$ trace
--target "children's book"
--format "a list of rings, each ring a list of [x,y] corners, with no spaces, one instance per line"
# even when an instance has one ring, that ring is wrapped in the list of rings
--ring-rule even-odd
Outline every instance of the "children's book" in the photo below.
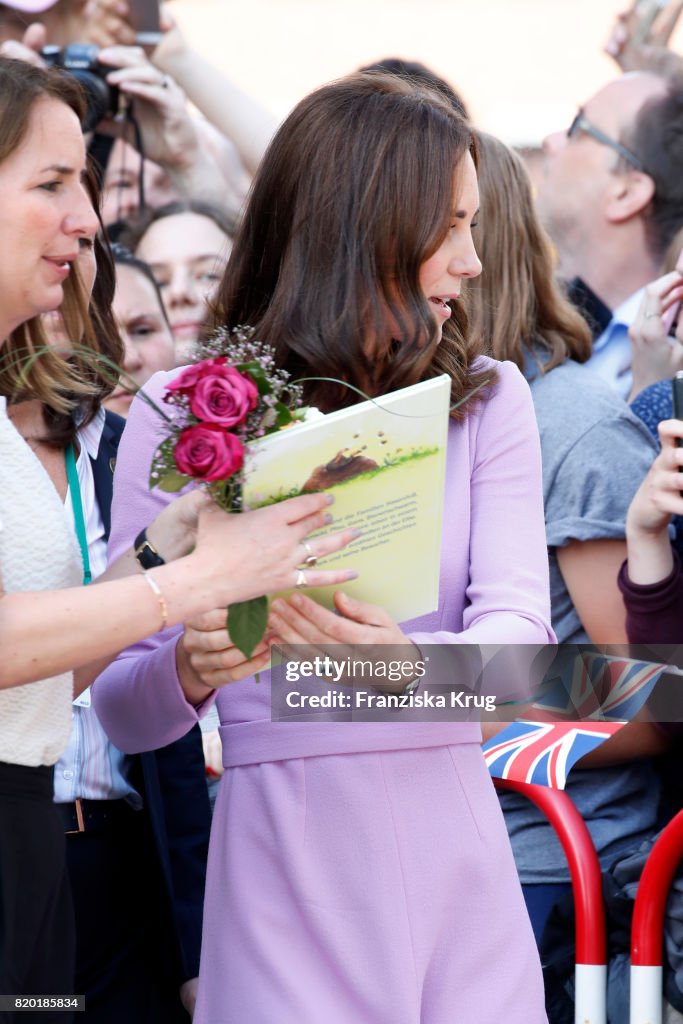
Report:
[[[346,567],[358,570],[359,578],[343,585],[344,591],[361,600],[383,606],[398,623],[432,612],[438,607],[439,575],[448,424],[451,394],[450,379],[444,375],[324,416],[319,415],[251,444],[243,495],[245,508],[255,508],[304,493],[326,491],[336,499],[330,509],[335,521],[313,537],[352,526],[361,529],[361,536],[342,551],[317,561],[319,567]],[[306,589],[308,594],[331,608],[335,587]]]

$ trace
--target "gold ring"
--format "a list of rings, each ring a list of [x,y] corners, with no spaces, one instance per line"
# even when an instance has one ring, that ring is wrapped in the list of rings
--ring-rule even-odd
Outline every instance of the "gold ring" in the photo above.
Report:
[[[295,586],[298,589],[304,588],[307,584],[305,573],[303,569],[299,568],[297,571],[297,574]]]
[[[305,549],[307,556],[304,561],[304,565],[308,567],[314,567],[317,563],[317,557],[309,544],[305,539],[301,542]]]

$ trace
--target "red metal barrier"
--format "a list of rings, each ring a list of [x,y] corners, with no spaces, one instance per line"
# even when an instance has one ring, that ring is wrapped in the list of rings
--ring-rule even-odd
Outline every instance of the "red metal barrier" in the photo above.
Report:
[[[567,859],[572,883],[576,922],[575,938],[576,952],[575,1020],[581,1024],[606,1024],[606,930],[600,865],[592,839],[583,819],[569,796],[564,792],[539,785],[495,778],[494,783],[498,789],[520,793],[536,805],[547,818],[556,832]]]
[[[683,811],[680,811],[669,823],[659,836],[648,857],[639,882],[633,913],[631,948],[631,1024],[656,1024],[662,1019],[662,970],[664,915],[670,886],[679,863],[683,857]]]

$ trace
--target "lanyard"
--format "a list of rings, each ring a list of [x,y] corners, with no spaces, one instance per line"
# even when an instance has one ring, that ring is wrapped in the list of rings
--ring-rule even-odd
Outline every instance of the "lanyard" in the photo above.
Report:
[[[83,569],[83,582],[85,586],[92,581],[84,516],[73,444],[69,443],[65,451],[66,469],[72,504],[77,537],[81,553]]]

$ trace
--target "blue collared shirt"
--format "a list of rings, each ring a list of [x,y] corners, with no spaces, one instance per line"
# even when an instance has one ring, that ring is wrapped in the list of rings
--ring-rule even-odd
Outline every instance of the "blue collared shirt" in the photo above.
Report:
[[[602,378],[624,399],[628,398],[632,384],[631,361],[631,344],[628,331],[636,316],[642,299],[643,289],[639,289],[614,310],[612,317],[606,328],[595,340],[593,346],[593,353],[585,365]]]

